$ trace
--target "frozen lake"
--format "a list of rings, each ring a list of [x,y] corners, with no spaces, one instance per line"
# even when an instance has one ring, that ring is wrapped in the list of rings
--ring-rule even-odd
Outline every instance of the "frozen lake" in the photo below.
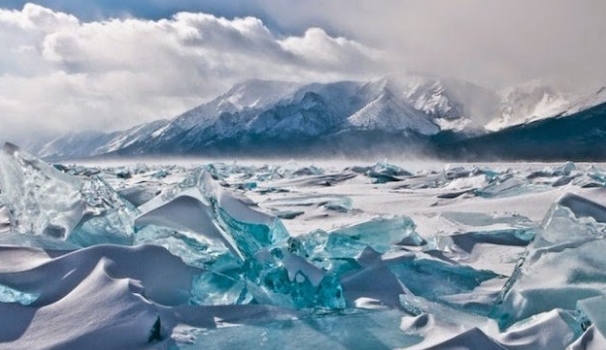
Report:
[[[259,348],[278,349],[330,348],[335,349],[592,349],[605,347],[606,322],[598,311],[606,307],[606,259],[602,253],[606,247],[606,164],[522,163],[448,164],[406,159],[371,162],[367,160],[156,160],[50,165],[7,145],[0,155],[1,218],[0,251],[0,313],[14,316],[0,319],[0,349],[38,348],[137,349]]]

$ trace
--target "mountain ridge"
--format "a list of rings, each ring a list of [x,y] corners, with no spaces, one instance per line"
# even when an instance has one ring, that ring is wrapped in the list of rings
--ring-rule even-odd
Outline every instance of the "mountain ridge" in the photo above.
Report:
[[[139,125],[126,130],[109,133],[91,132],[73,133],[45,142],[32,143],[25,147],[29,151],[47,159],[66,159],[105,155],[116,156],[168,155],[206,155],[212,153],[254,154],[257,147],[265,147],[270,154],[273,145],[277,153],[283,153],[289,149],[303,152],[323,146],[345,145],[351,153],[364,150],[346,135],[355,135],[359,139],[364,138],[364,132],[372,139],[378,134],[377,142],[403,144],[418,151],[419,147],[411,147],[412,141],[438,154],[443,153],[438,145],[446,139],[452,147],[456,147],[452,140],[472,139],[500,132],[506,129],[558,116],[573,116],[606,100],[606,89],[588,97],[574,99],[536,82],[512,89],[506,93],[492,91],[467,82],[414,75],[404,76],[391,76],[369,81],[344,81],[306,84],[264,80],[251,80],[236,85],[220,96],[168,120],[159,120]],[[442,135],[450,133],[456,136],[448,138]],[[388,148],[387,144],[377,148]],[[398,137],[409,139],[400,141]]]

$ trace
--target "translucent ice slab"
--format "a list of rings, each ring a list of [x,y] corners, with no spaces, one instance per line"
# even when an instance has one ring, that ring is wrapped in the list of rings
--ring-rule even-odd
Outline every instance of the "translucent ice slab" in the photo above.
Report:
[[[453,262],[449,262],[426,255],[404,254],[397,257],[385,260],[388,267],[401,282],[405,286],[415,295],[433,301],[445,301],[442,297],[470,292],[479,286],[482,282],[499,277],[498,275],[491,271],[483,270],[477,270],[470,267]]]
[[[11,219],[11,231],[19,233],[31,233],[65,239],[82,218],[86,209],[86,205],[80,193],[82,179],[65,174],[48,164],[19,149],[16,145],[5,143],[0,152],[0,173],[1,199],[9,208]]]
[[[578,300],[597,296],[606,295],[606,273],[603,268],[606,264],[606,257],[603,253],[606,249],[606,241],[604,237],[606,230],[606,208],[576,195],[567,194],[556,202],[544,220],[543,227],[529,246],[526,257],[520,260],[517,268],[503,290],[501,302],[495,306],[492,315],[499,321],[501,328],[536,314],[558,308],[574,311]]]
[[[416,227],[414,223],[410,218],[402,216],[394,216],[392,217],[379,217],[353,225],[341,228],[328,232],[320,231],[316,231],[304,236],[300,237],[302,243],[307,253],[313,257],[322,258],[353,258],[360,254],[367,246],[380,253],[384,253],[394,246],[399,245],[420,246],[426,244],[425,240],[416,233]]]
[[[132,244],[132,221],[137,209],[120,198],[114,190],[98,177],[82,178],[67,174],[6,142],[0,153],[0,185],[2,189],[0,197],[10,211],[11,231],[16,233],[48,236],[68,241],[81,246],[87,246],[101,243]]]

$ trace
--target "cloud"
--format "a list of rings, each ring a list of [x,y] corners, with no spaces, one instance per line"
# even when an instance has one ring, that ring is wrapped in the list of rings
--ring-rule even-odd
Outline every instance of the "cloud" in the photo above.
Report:
[[[391,62],[392,70],[408,70],[424,72],[440,76],[451,76],[498,87],[534,79],[553,80],[577,87],[606,83],[606,47],[603,43],[606,33],[606,0],[517,0],[497,1],[475,0],[383,0],[379,1],[357,0],[257,0],[271,19],[279,26],[296,30],[310,25],[321,27],[331,33],[336,33],[382,50]]]
[[[320,28],[310,28],[299,36],[283,36],[275,34],[259,19],[252,17],[226,19],[209,14],[180,12],[169,19],[151,20],[128,18],[84,22],[73,16],[28,3],[20,10],[0,10],[0,97],[0,121],[16,133],[41,129],[59,131],[86,129],[114,130],[150,120],[171,117],[223,92],[236,83],[251,78],[304,81],[319,81],[366,77],[381,71],[381,52],[342,37],[332,37]]]
[[[498,1],[472,0],[380,0],[236,0],[232,1],[156,0],[144,4],[136,0],[92,2],[61,0],[39,0],[54,9],[28,4],[17,10],[0,10],[0,130],[27,131],[34,129],[75,130],[86,128],[112,130],[159,118],[171,117],[224,91],[239,81],[252,78],[305,81],[347,79],[358,79],[390,73],[415,72],[462,79],[497,88],[537,79],[575,89],[591,89],[606,83],[606,46],[602,44],[606,33],[606,2],[602,0],[518,0]],[[23,0],[9,0],[6,6],[19,7]]]

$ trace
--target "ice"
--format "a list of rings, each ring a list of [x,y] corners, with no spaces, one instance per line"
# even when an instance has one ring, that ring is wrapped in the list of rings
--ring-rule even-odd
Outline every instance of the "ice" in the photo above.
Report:
[[[483,282],[499,277],[500,276],[491,271],[483,270],[476,270],[468,266],[435,258],[429,255],[413,254],[403,254],[389,259],[388,258],[385,262],[390,270],[400,281],[403,285],[415,295],[433,301],[447,302],[446,296],[448,296],[470,292],[479,286]]]
[[[478,269],[487,269],[503,275],[510,275],[513,271],[517,260],[534,237],[539,226],[527,218],[519,215],[501,215],[497,216],[480,213],[445,212],[440,215],[456,226],[457,231],[452,234],[443,234],[437,235],[430,239],[427,249],[431,248],[438,250],[443,253],[445,257]]]
[[[410,218],[402,216],[397,216],[393,217],[378,217],[371,220],[347,227],[334,230],[329,235],[342,236],[358,241],[367,245],[379,252],[386,252],[392,246],[398,244],[416,246],[420,246],[426,243],[415,231],[416,226]]]
[[[167,202],[160,198],[158,207],[152,207],[153,203],[146,206],[147,211],[136,219],[135,224],[138,228],[137,238],[144,235],[152,238],[147,241],[154,241],[162,235],[161,227],[170,228],[182,233],[164,231],[162,242],[172,251],[186,251],[185,261],[198,264],[202,262],[214,271],[217,275],[203,276],[197,279],[194,289],[194,303],[211,304],[224,302],[241,303],[251,302],[248,293],[259,303],[296,308],[318,308],[341,309],[346,306],[338,279],[287,250],[289,235],[279,219],[261,211],[248,199],[218,185],[208,172],[204,171],[197,175],[197,179],[188,179],[180,184],[181,192],[171,193]],[[213,264],[216,254],[205,254],[206,247],[218,245],[212,241],[221,243],[241,259],[242,266],[230,275],[226,275]],[[203,237],[208,242],[203,249],[199,243]],[[191,249],[192,243],[197,245],[196,249]],[[183,240],[188,234],[191,239]],[[216,293],[224,296],[213,297]]]
[[[197,171],[188,176],[177,186],[139,208],[145,213],[136,220],[136,226],[142,226],[149,224],[162,225],[180,230],[188,230],[205,235],[211,239],[218,239],[222,241],[239,256],[243,259],[250,258],[260,249],[283,243],[289,236],[279,219],[263,212],[249,199],[235,192],[220,186],[207,171]]]
[[[371,178],[373,183],[383,183],[395,181],[401,181],[404,177],[411,176],[412,174],[396,165],[388,163],[387,161],[378,162],[372,166],[364,167],[360,166],[352,167],[351,170],[356,173],[363,174]]]
[[[81,246],[88,246],[101,243],[132,244],[132,220],[137,210],[119,197],[104,181],[97,177],[81,178],[62,173],[54,167],[24,152],[10,143],[6,143],[0,152],[0,183],[2,190],[0,197],[6,204],[10,212],[12,233],[42,235],[62,239]]]
[[[248,288],[258,302],[266,304],[292,308],[323,309],[344,309],[346,305],[341,285],[337,277],[324,271],[302,258],[283,249],[275,249],[263,256],[259,256],[254,260],[248,260],[244,268],[246,278],[253,283],[248,284]]]
[[[559,309],[553,309],[553,310],[535,315],[528,319],[523,320],[513,325],[505,332],[501,334],[496,338],[505,348],[513,350],[555,349],[564,349],[581,335],[581,329],[576,321],[572,312]],[[544,332],[547,328],[551,332]]]
[[[179,344],[179,348],[185,350],[205,348],[230,349],[254,348],[259,349],[283,349],[288,350],[295,349],[310,348],[344,350],[353,349],[387,349],[406,348],[417,343],[421,340],[421,336],[408,334],[398,329],[402,313],[396,310],[383,310],[381,311],[369,311],[338,315],[328,315],[317,318],[306,318],[268,322],[260,322],[200,331],[195,339],[189,344]]]
[[[514,215],[491,215],[483,213],[473,212],[442,212],[441,216],[451,221],[465,225],[467,228],[486,229],[487,226],[502,225],[506,225],[503,228],[507,227],[512,228],[526,228],[534,225],[531,220],[523,216],[512,214]],[[529,237],[528,241],[533,237]]]
[[[200,185],[203,195],[210,204],[214,214],[214,218],[223,231],[227,235],[226,240],[234,242],[232,246],[244,257],[251,258],[258,250],[284,244],[289,235],[279,219],[256,209],[256,204],[247,198],[219,187],[212,179],[207,172],[202,172],[200,179]]]
[[[269,200],[264,203],[264,207],[274,210],[280,210],[284,208],[302,208],[314,206],[315,207],[320,207],[339,212],[350,212],[353,208],[352,200],[348,196],[338,195],[307,195],[305,196],[301,196]]]
[[[528,183],[522,179],[516,177],[510,176],[504,176],[503,178],[499,179],[485,187],[475,190],[476,195],[483,197],[489,198],[498,196],[513,195],[520,193],[523,189],[523,187]]]
[[[382,253],[386,253],[389,249],[396,245],[420,246],[426,244],[425,240],[418,235],[415,231],[415,225],[410,218],[402,216],[395,216],[393,217],[376,217],[367,221],[326,232],[322,231],[316,231],[300,238],[307,253],[313,257],[324,258],[354,258],[361,253],[366,247],[370,247],[375,251]]]
[[[207,347],[304,348],[400,348],[423,349],[464,348],[535,350],[603,348],[603,310],[606,293],[605,259],[606,209],[588,199],[604,202],[600,168],[582,164],[436,165],[411,173],[402,169],[416,169],[416,165],[379,162],[373,166],[347,168],[339,163],[323,167],[292,162],[279,165],[243,165],[236,162],[183,166],[145,164],[112,166],[49,165],[7,145],[1,156],[2,205],[0,209],[0,313],[13,316],[0,320],[0,348],[157,348],[180,349]]]
[[[209,239],[193,231],[179,231],[163,226],[157,226],[152,224],[148,224],[138,229],[135,235],[135,245],[142,244],[152,244],[161,246],[165,248],[173,254],[180,257],[183,261],[192,266],[205,268],[209,268],[220,259],[224,255],[229,255],[233,257],[226,246],[219,241]]]
[[[3,233],[10,232],[11,228],[11,223],[10,214],[8,209],[6,205],[0,205],[0,233]]]
[[[139,211],[128,202],[123,199],[104,181],[98,177],[93,177],[83,181],[79,190],[79,193],[86,206],[86,210],[79,223],[68,236],[67,240],[73,243],[83,246],[90,246],[95,244],[110,243],[125,245],[131,245],[133,242],[133,221]]]
[[[540,177],[549,177],[570,176],[574,171],[578,170],[575,164],[571,162],[567,162],[561,166],[557,167],[548,167],[540,171],[533,172],[527,176],[528,179],[532,179]]]
[[[18,303],[22,305],[30,305],[38,299],[39,295],[38,293],[29,293],[20,291],[4,285],[0,284],[0,303]]]
[[[606,263],[606,258],[602,252],[606,249],[605,231],[606,208],[581,197],[569,194],[562,197],[552,208],[544,220],[542,229],[528,248],[527,256],[521,259],[516,270],[502,292],[502,300],[493,311],[493,317],[499,320],[501,327],[507,327],[513,323],[542,312],[557,308],[574,310],[578,300],[606,294],[606,274],[602,268]]]
[[[192,296],[190,302],[197,305],[240,305],[249,304],[253,301],[253,297],[248,291],[245,281],[237,276],[231,276],[211,271],[201,274],[194,278],[192,289]]]
[[[160,197],[158,203],[148,203],[147,210],[135,219],[134,223],[137,229],[136,238],[144,240],[146,236],[151,236],[152,241],[163,236],[170,236],[173,231],[188,233],[196,242],[206,241],[205,245],[211,245],[215,246],[222,245],[227,249],[234,249],[227,241],[222,233],[213,221],[212,210],[210,205],[202,201],[201,195],[197,189],[184,191],[179,195],[165,202]],[[173,229],[162,233],[163,228]]]
[[[596,330],[595,326],[590,326],[576,341],[566,348],[568,350],[600,350],[606,348],[606,339],[601,333]]]
[[[18,233],[26,233],[51,236],[58,238],[66,238],[83,217],[87,206],[80,194],[81,180],[63,173],[52,166],[32,156],[10,143],[5,143],[0,152],[0,176],[1,198],[9,210],[11,219],[11,231]]]
[[[161,191],[153,186],[134,186],[122,189],[117,191],[120,196],[129,202],[133,205],[138,207],[156,197]]]
[[[425,350],[447,350],[470,349],[495,350],[508,350],[506,348],[486,335],[486,334],[477,328],[472,328],[449,339],[434,346],[425,348]]]
[[[81,246],[57,238],[39,235],[34,235],[14,233],[2,233],[0,236],[0,245],[5,246],[28,247],[50,250],[55,250],[70,251],[79,249]]]
[[[606,335],[606,315],[604,311],[606,310],[606,295],[602,295],[600,296],[594,297],[578,301],[577,306],[577,310],[579,314],[581,319],[580,323],[585,325],[589,323],[594,325],[596,330],[600,332],[602,336]]]

